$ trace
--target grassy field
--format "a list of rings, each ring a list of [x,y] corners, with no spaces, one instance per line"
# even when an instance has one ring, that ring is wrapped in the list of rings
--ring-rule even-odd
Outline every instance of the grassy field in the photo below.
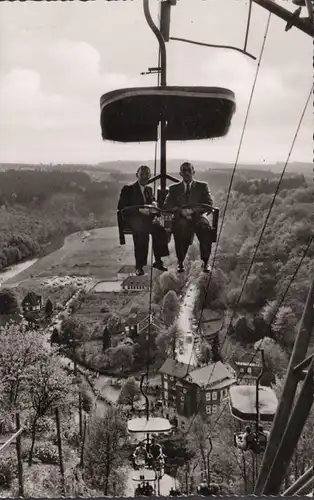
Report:
[[[126,310],[130,308],[132,303],[134,300],[134,294],[124,293],[126,292],[112,293],[108,292],[104,293],[98,293],[91,291],[86,297],[83,303],[81,303],[80,308],[76,311],[74,315],[77,319],[86,321],[91,324],[96,324],[97,322],[101,322],[106,314],[106,308],[112,314],[116,313],[119,315],[123,314]]]
[[[103,280],[115,279],[118,269],[125,264],[133,264],[133,246],[131,237],[126,238],[127,241],[125,246],[119,246],[118,231],[116,227],[108,227],[85,232],[75,233],[66,238],[64,246],[58,250],[42,258],[32,266],[13,278],[6,282],[6,286],[23,284],[27,287],[28,283],[33,285],[40,282],[44,278],[56,276],[84,276],[93,278],[95,282]]]

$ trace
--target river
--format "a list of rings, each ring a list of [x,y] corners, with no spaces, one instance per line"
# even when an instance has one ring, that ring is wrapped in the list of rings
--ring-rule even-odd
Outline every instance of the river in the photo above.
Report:
[[[13,265],[1,272],[0,273],[0,287],[7,281],[15,276],[16,276],[36,263],[38,259],[36,258],[34,259],[26,260],[26,261]]]

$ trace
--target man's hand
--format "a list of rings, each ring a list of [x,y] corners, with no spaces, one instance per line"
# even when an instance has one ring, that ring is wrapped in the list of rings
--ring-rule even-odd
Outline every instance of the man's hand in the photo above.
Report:
[[[148,208],[140,208],[138,209],[139,213],[140,213],[144,215],[148,215],[146,216],[150,215],[150,209]]]
[[[194,210],[190,209],[184,208],[186,209],[182,209],[181,212],[184,217],[189,218],[190,218],[193,213],[193,211]]]
[[[154,201],[150,204],[153,206],[157,208],[158,206],[156,201]]]

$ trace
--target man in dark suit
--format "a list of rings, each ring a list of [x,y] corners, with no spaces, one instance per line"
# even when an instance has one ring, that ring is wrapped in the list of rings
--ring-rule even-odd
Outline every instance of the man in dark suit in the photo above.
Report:
[[[207,273],[211,270],[208,263],[211,252],[212,241],[211,240],[211,227],[208,220],[204,214],[205,211],[200,208],[196,209],[183,208],[176,212],[173,223],[173,232],[178,263],[178,272],[184,272],[184,261],[191,241],[195,233],[200,243],[200,254],[203,261],[203,271]],[[195,181],[193,178],[195,173],[194,167],[191,163],[185,162],[180,166],[180,174],[183,180],[182,182],[171,185],[167,196],[165,200],[163,208],[168,209],[172,209],[185,206],[185,205],[202,204],[213,205],[213,201],[208,186],[206,182]]]
[[[152,235],[153,252],[155,257],[155,261],[153,267],[162,271],[167,271],[162,262],[162,257],[169,256],[168,243],[168,236],[163,227],[153,222],[152,217],[147,209],[144,208],[129,212],[128,219],[128,224],[133,233],[134,249],[136,265],[136,275],[144,275],[143,267],[147,265],[147,261],[149,242],[149,235]],[[151,176],[151,172],[148,166],[144,166],[140,166],[136,174],[137,180],[134,184],[124,186],[121,191],[118,206],[118,210],[138,205],[157,205],[152,188],[147,184]]]

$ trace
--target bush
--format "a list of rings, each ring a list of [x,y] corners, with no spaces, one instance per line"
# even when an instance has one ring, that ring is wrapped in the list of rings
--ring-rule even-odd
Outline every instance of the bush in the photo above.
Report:
[[[87,390],[83,389],[82,392],[82,405],[83,409],[86,413],[90,413],[92,411],[93,407],[93,399],[89,393],[88,394]]]
[[[11,484],[16,475],[16,464],[14,458],[11,456],[7,457],[0,457],[0,488],[5,488],[10,487]]]
[[[34,457],[39,459],[42,463],[49,464],[56,464],[56,466],[59,462],[58,450],[56,446],[51,443],[47,442],[36,445],[35,444]]]
[[[66,429],[65,429],[63,433],[64,438],[70,446],[74,447],[75,448],[79,448],[81,443],[81,439],[79,433],[75,428],[71,427],[70,427]],[[55,435],[54,443],[57,444],[57,438]]]
[[[36,430],[37,434],[42,434],[46,433],[51,432],[55,429],[55,424],[53,420],[49,417],[45,416],[41,418],[37,422],[36,426]],[[29,416],[24,424],[24,428],[28,436],[29,434],[30,436],[32,429],[32,425],[31,416]]]

